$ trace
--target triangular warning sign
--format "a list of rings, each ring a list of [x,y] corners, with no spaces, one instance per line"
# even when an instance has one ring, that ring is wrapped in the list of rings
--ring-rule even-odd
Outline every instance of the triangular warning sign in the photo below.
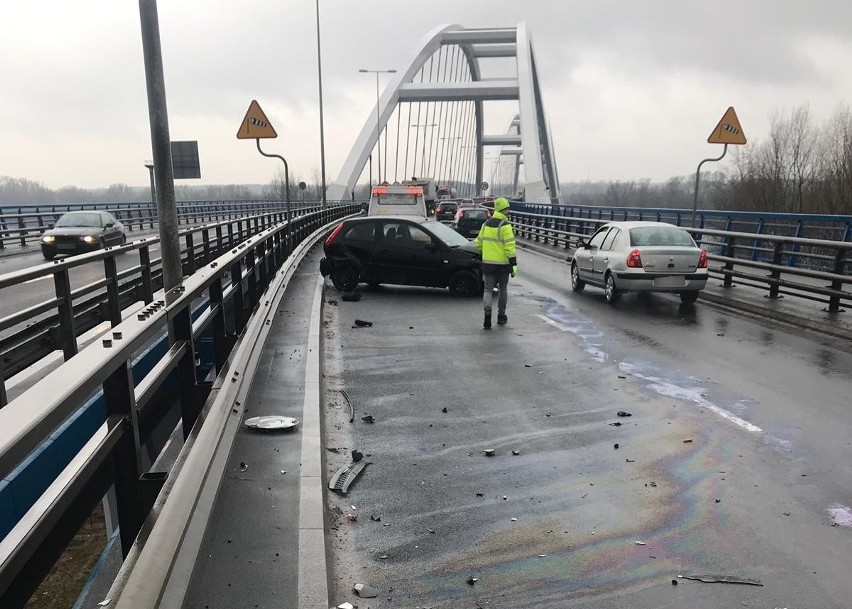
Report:
[[[733,107],[729,107],[722,118],[717,125],[708,138],[708,143],[727,144],[738,144],[736,145],[746,144],[746,139],[737,116]]]
[[[277,134],[256,100],[253,100],[250,105],[237,134],[237,139],[260,139],[277,138]]]

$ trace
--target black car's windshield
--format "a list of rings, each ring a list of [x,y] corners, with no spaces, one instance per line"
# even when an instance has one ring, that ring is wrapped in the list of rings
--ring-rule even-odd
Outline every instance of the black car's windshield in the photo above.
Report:
[[[422,227],[426,228],[442,241],[450,247],[457,246],[461,246],[470,243],[467,239],[451,228],[444,224],[432,221],[421,225]]]
[[[485,210],[481,209],[463,209],[461,219],[470,220],[475,220],[485,222],[488,218],[488,214]]]
[[[102,224],[101,215],[98,213],[71,213],[63,215],[56,223],[54,227],[94,227],[101,228]]]
[[[682,229],[672,226],[649,226],[630,229],[631,246],[695,246],[694,242],[688,233]]]

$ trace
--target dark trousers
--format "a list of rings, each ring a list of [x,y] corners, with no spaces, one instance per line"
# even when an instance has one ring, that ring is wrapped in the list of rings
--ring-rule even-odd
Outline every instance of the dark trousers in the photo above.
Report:
[[[484,267],[483,272],[484,289],[483,296],[483,305],[485,313],[490,315],[493,307],[493,288],[498,286],[498,315],[505,315],[508,297],[507,287],[510,274],[510,266],[499,267]]]

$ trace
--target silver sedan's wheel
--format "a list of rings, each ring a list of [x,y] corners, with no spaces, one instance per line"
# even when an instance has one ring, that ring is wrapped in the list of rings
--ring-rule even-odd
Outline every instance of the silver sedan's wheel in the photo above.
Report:
[[[621,292],[616,286],[614,278],[612,274],[608,273],[605,280],[605,289],[606,299],[609,304],[614,304],[619,300],[621,296]]]
[[[582,292],[585,286],[585,282],[580,278],[578,266],[576,263],[572,263],[571,270],[571,286],[573,291],[578,292]]]

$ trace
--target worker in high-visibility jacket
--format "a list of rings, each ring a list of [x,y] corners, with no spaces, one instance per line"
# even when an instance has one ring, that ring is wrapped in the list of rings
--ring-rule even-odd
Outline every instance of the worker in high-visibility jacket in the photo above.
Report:
[[[514,277],[517,272],[516,245],[513,229],[508,219],[510,205],[505,197],[498,197],[494,202],[494,213],[482,226],[474,244],[482,255],[482,267],[484,283],[483,303],[484,311],[483,327],[487,329],[491,328],[493,301],[493,288],[498,287],[498,308],[497,323],[501,325],[507,323],[506,311],[508,296],[508,282],[510,275]]]

